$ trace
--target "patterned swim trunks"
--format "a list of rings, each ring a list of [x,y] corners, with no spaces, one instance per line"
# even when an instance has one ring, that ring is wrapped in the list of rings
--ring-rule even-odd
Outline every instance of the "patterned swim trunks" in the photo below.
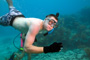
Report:
[[[9,13],[8,13],[5,15],[1,17],[0,18],[0,25],[7,26],[11,25],[12,27],[13,20],[17,17],[24,17],[24,15],[19,11],[14,8],[16,7],[12,7],[8,8],[10,9]]]

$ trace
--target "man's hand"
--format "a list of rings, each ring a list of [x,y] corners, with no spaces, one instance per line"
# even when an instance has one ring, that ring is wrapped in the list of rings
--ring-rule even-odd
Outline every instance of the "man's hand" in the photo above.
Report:
[[[49,46],[44,47],[44,53],[53,52],[59,52],[63,46],[62,47],[62,43],[58,43],[56,42],[54,43]]]

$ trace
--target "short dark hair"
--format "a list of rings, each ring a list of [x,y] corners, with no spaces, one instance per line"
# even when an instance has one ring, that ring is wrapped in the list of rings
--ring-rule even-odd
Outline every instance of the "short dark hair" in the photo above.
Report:
[[[47,15],[46,17],[50,17],[53,16],[58,22],[58,19],[59,13],[56,13],[56,15],[52,14]]]

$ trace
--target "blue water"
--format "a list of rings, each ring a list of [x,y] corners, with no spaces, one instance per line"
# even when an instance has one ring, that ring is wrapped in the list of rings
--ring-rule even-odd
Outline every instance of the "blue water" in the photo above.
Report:
[[[58,35],[57,38],[53,38],[53,36],[51,39],[59,40],[63,42],[65,46],[65,49],[67,50],[68,48],[67,49],[66,47],[70,47],[69,48],[70,49],[71,49],[70,46],[76,49],[79,46],[80,49],[81,45],[83,47],[89,46],[90,48],[90,44],[87,43],[87,41],[90,42],[89,39],[90,41],[90,34],[87,33],[90,33],[90,20],[89,22],[90,18],[89,19],[90,15],[90,14],[87,14],[89,13],[90,13],[90,11],[88,11],[88,9],[85,10],[83,8],[89,7],[90,10],[90,1],[90,0],[13,0],[13,4],[16,8],[17,9],[22,12],[25,17],[33,17],[43,19],[47,16],[45,15],[52,14],[56,14],[58,11],[60,14],[60,18],[62,15],[65,20],[64,28],[59,29],[61,30],[57,30],[58,32],[57,31],[54,35],[53,33],[54,36]],[[16,30],[13,28],[9,26],[10,27],[6,27],[0,26],[0,46],[1,44],[0,49],[1,47],[0,52],[1,52],[0,55],[0,59],[5,60],[1,58],[4,57],[2,58],[9,57],[12,52],[17,50],[18,49],[14,48],[12,41],[15,36],[19,33],[21,33],[17,30]],[[9,12],[8,5],[6,1],[7,0],[0,0],[0,16],[1,16]],[[57,53],[55,54],[51,54],[51,55],[49,54],[45,55],[43,54],[39,55],[39,56],[43,55],[41,56],[46,56],[45,58],[41,57],[42,58],[37,57],[34,59],[32,60],[34,60],[38,58],[39,60],[41,59],[50,60],[52,58],[54,59],[54,58],[56,59],[57,57],[54,56],[57,54],[57,56],[66,54],[67,56],[67,53]],[[76,50],[72,53],[76,52],[77,51],[81,52],[79,51],[81,51],[82,56],[83,55],[81,50]],[[83,11],[80,16],[79,13],[82,11],[80,10],[84,10],[84,13]],[[47,58],[49,59],[46,58],[50,55],[51,57],[51,58]],[[80,24],[77,22],[76,21],[77,19],[80,23]],[[71,16],[72,14],[75,15],[77,16]],[[58,59],[57,60],[61,59],[58,56]],[[71,53],[73,52],[69,51],[69,53]],[[18,44],[20,43],[17,40]],[[42,45],[43,45],[42,41],[41,44]],[[73,39],[70,39],[68,38],[72,38]],[[66,35],[63,34],[67,33],[66,34]],[[86,46],[84,45],[85,43],[86,45]],[[5,50],[9,49],[8,50],[8,51]],[[87,55],[90,56],[90,54]],[[82,36],[79,35],[81,34]],[[49,42],[50,42],[50,41],[46,41]],[[71,45],[74,44],[76,45]],[[4,56],[1,55],[3,54]],[[47,40],[47,38],[45,39]],[[68,41],[66,40],[68,39]],[[82,39],[82,43],[81,41]],[[77,44],[78,46],[76,46]],[[32,57],[34,58],[34,56]],[[70,56],[69,58],[71,58]],[[88,60],[87,58],[86,60]],[[86,12],[87,10],[87,13]],[[58,33],[59,32],[61,33]],[[11,46],[8,46],[9,45]]]
[[[52,14],[50,13],[56,14],[54,13],[58,12],[61,14],[65,14],[63,15],[68,14],[72,14],[77,12],[81,10],[83,7],[90,6],[90,0],[26,0],[28,1],[22,0],[23,1],[14,0],[13,3],[15,7],[19,10],[27,17],[35,17],[39,18],[44,19],[47,14]],[[8,8],[7,4],[5,0],[0,0],[0,9],[1,13],[0,11],[0,16],[8,12]]]

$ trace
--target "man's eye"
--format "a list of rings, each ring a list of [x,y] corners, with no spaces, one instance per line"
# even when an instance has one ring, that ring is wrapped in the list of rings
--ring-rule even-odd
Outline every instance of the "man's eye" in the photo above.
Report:
[[[51,20],[50,22],[53,23],[55,22]]]
[[[49,22],[50,25],[53,23]]]

